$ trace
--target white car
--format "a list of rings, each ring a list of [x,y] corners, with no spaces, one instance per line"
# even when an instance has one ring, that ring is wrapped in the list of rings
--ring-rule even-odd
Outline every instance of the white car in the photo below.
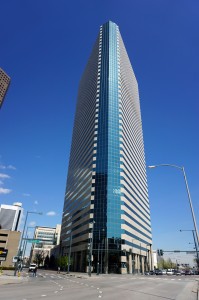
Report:
[[[34,263],[30,264],[29,268],[29,272],[33,272],[37,267],[38,266]]]
[[[168,275],[174,275],[174,269],[168,269],[166,273]]]

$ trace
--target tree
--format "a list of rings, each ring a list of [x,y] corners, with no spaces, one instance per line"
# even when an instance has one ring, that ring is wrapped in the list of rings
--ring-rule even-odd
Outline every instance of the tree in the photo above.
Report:
[[[194,259],[194,261],[199,269],[199,258],[196,256]]]
[[[50,259],[48,254],[45,258],[44,262],[44,266],[47,267],[49,267]]]
[[[69,261],[69,257],[67,256],[60,256],[59,258],[58,256],[57,262],[57,266],[61,267],[64,271],[65,270],[68,268]],[[70,260],[70,265],[71,265],[73,261],[71,257]]]
[[[57,262],[58,266],[62,268],[62,269],[66,269],[68,265],[68,256],[60,256],[57,260]]]
[[[36,253],[34,258],[34,262],[39,266],[44,264],[43,263],[45,255],[44,251],[40,251]]]
[[[170,258],[167,260],[163,260],[165,259],[161,258],[158,263],[158,269],[177,269],[177,265],[176,264],[172,262]]]

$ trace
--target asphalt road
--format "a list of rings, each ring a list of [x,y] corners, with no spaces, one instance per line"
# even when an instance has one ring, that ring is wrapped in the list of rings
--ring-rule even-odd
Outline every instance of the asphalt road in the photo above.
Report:
[[[103,299],[110,300],[169,300],[197,300],[196,284],[198,284],[199,276],[146,276],[124,275],[103,275],[88,277],[86,274],[82,275],[70,276],[62,273],[58,274],[52,271],[38,270],[36,279],[25,271],[23,274],[23,280],[19,283],[5,284],[0,286],[0,300],[38,300],[42,299],[55,300],[85,300]]]

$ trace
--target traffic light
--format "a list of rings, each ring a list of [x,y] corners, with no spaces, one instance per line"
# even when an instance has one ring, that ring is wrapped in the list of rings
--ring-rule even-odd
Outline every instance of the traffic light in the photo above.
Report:
[[[161,250],[157,249],[157,255],[160,256],[160,251]]]
[[[160,249],[159,252],[160,252],[160,256],[163,256],[164,253],[162,249]]]

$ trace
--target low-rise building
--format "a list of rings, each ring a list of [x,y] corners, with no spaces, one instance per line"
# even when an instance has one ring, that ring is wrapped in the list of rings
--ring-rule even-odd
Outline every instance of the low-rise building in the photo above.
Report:
[[[21,232],[17,231],[6,230],[0,229],[0,266],[6,267],[10,267],[14,266],[13,259],[14,256],[17,256],[18,251],[18,247],[20,238]]]

